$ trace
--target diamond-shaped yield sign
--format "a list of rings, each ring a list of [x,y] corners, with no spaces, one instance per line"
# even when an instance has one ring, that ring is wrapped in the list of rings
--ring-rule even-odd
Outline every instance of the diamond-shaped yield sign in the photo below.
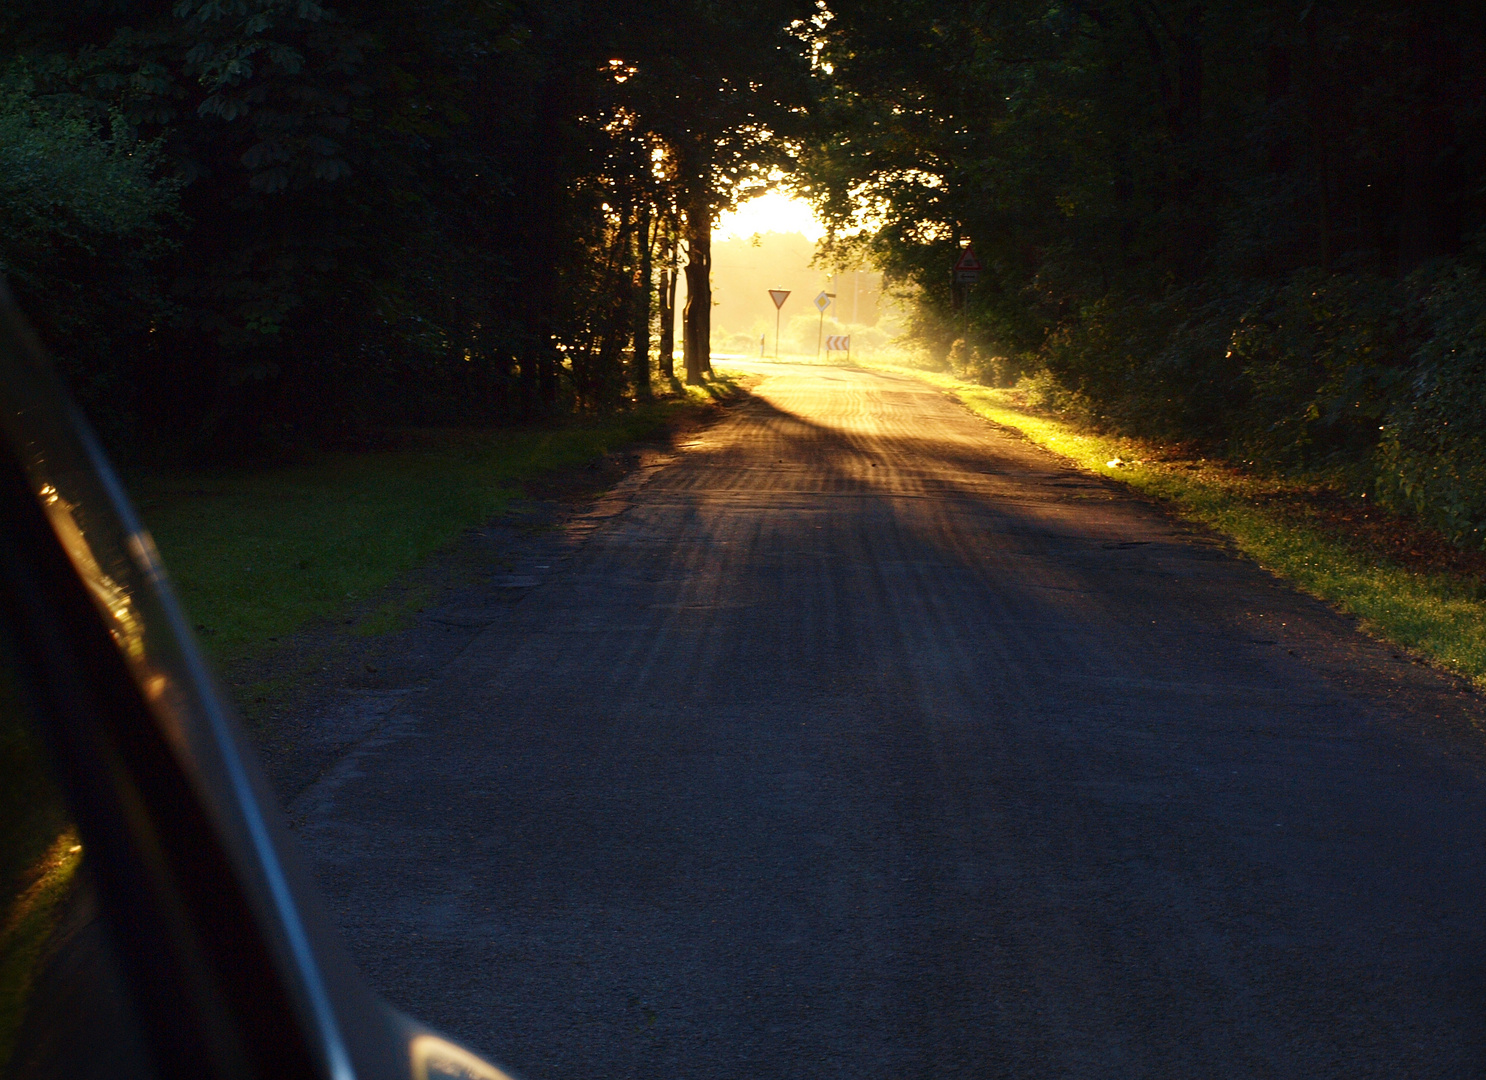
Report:
[[[784,302],[790,294],[790,290],[774,290],[767,290],[773,302],[777,309],[781,309]]]
[[[822,291],[815,297],[814,302],[819,311],[823,313],[831,304],[832,294]]]

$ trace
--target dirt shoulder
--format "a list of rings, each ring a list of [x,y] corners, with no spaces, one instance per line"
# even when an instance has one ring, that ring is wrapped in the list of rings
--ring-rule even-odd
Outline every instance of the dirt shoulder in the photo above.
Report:
[[[226,667],[222,678],[242,712],[273,785],[285,805],[348,747],[373,733],[399,701],[422,692],[490,624],[511,617],[513,606],[575,555],[602,521],[625,511],[634,493],[658,470],[677,460],[702,434],[748,396],[745,382],[738,391],[708,405],[684,411],[656,435],[578,467],[556,471],[524,485],[524,497],[485,523],[471,529],[421,567],[402,576],[338,618],[317,621],[277,641],[271,650]]]

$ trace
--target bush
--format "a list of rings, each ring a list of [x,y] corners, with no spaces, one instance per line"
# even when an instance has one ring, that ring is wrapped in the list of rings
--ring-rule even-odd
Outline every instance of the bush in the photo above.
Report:
[[[1240,457],[1286,467],[1328,465],[1367,460],[1377,442],[1379,422],[1391,406],[1408,363],[1403,290],[1399,282],[1373,275],[1328,274],[1309,268],[1254,297],[1231,332],[1227,356],[1240,373],[1241,401],[1232,422],[1230,449]]]
[[[1438,528],[1456,545],[1486,549],[1486,274],[1467,258],[1438,259],[1403,279],[1368,273],[1329,273],[1314,268],[1298,271],[1283,281],[1234,286],[1229,295],[1204,300],[1176,293],[1159,303],[1111,293],[1057,325],[1020,385],[1030,399],[1097,427],[1150,436],[1195,439],[1261,468],[1321,471],[1364,486],[1375,485],[1380,503]],[[1006,385],[1022,373],[980,347],[958,339],[948,357],[957,376],[992,385]]]
[[[973,345],[962,338],[956,340],[949,349],[948,362],[950,369],[957,377],[992,387],[1012,387],[1024,372],[1014,360],[1002,355],[997,355],[991,350],[978,345]]]
[[[159,175],[158,146],[137,141],[116,115],[95,119],[36,97],[23,75],[0,76],[0,270],[56,354],[62,372],[111,442],[123,442],[134,417],[131,395],[135,382],[121,357],[136,355],[166,309],[153,267],[168,246],[164,230],[176,212],[176,186]]]
[[[158,146],[134,140],[115,115],[102,124],[37,101],[23,79],[13,75],[0,81],[0,268],[18,284],[39,286],[54,261],[69,247],[94,255],[107,240],[126,238],[154,254],[160,251],[160,227],[175,207],[175,185],[158,178]]]
[[[1411,358],[1411,377],[1387,414],[1377,452],[1378,494],[1386,505],[1411,512],[1444,532],[1457,546],[1486,548],[1486,282],[1478,268],[1449,260],[1419,271],[1407,283],[1410,313],[1420,341]]]

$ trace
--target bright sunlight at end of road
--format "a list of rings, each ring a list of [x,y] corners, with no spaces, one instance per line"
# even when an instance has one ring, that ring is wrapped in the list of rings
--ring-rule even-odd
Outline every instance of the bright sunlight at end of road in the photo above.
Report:
[[[826,231],[807,201],[784,192],[772,192],[743,202],[737,209],[720,215],[714,236],[719,242],[735,238],[747,239],[757,233],[803,233],[812,243],[824,236]]]

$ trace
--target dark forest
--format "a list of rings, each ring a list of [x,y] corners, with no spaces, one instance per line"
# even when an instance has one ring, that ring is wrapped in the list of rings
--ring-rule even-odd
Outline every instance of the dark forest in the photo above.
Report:
[[[1048,405],[1101,428],[1188,442],[1263,468],[1327,470],[1349,488],[1421,516],[1464,546],[1480,546],[1486,510],[1486,293],[1482,284],[1485,17],[1465,3],[1204,2],[1151,0],[929,4],[911,0],[620,3],[344,0],[97,0],[62,5],[15,0],[0,15],[0,265],[108,442],[134,460],[224,457],[349,438],[383,424],[508,424],[620,408],[673,374],[695,380],[708,368],[708,237],[717,212],[774,181],[806,193],[835,230],[821,258],[870,258],[914,305],[916,342],[959,373],[994,385],[1022,384]],[[987,268],[974,289],[955,288],[948,267],[970,242]],[[688,274],[693,309],[674,311],[676,275]]]
[[[816,121],[827,136],[811,163],[817,194],[839,223],[866,209],[881,225],[863,243],[889,273],[922,289],[918,334],[966,375],[1002,385],[1030,377],[1050,404],[1102,427],[1188,441],[1256,466],[1329,472],[1348,490],[1421,515],[1462,545],[1480,547],[1486,522],[1486,320],[1482,282],[1484,19],[1478,8],[1458,3],[1130,3],[984,4],[958,9],[893,2],[845,5],[823,30],[821,56],[830,69]],[[948,272],[958,243],[972,240],[988,271],[968,295],[957,295]]]
[[[575,410],[606,410],[649,389],[651,343],[674,319],[659,303],[684,262],[706,283],[707,222],[786,159],[803,112],[809,69],[790,5],[512,4],[482,1],[323,4],[290,0],[98,3],[9,3],[0,18],[5,63],[0,99],[0,254],[5,272],[109,442],[130,456],[239,454],[348,435],[369,424],[436,422],[507,424]],[[704,304],[680,334],[693,379],[706,364]]]

